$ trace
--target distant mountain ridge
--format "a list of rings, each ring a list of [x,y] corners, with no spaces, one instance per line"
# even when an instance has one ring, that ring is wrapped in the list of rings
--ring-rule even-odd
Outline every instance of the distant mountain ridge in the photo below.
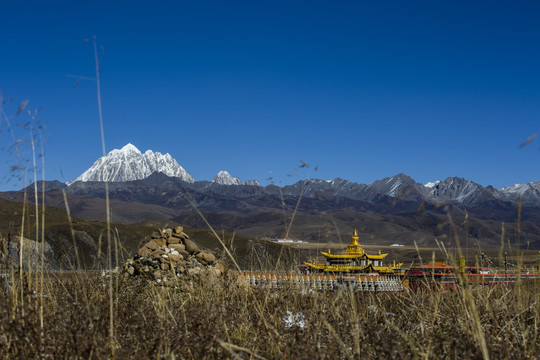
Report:
[[[423,201],[437,204],[448,203],[466,206],[474,206],[491,201],[498,201],[509,202],[514,204],[518,202],[518,194],[522,199],[522,204],[540,207],[540,182],[533,182],[529,184],[497,189],[490,186],[484,187],[470,180],[457,177],[450,177],[444,180],[424,185],[417,182],[405,174],[398,174],[394,176],[375,181],[370,184],[361,184],[337,178],[328,181],[316,179],[310,179],[291,184],[283,187],[283,193],[290,195],[299,195],[303,188],[304,196],[312,197],[322,194],[345,197],[357,200],[368,201],[374,201],[377,197],[382,195],[401,200],[419,202]]]
[[[381,196],[408,201],[423,201],[433,203],[450,203],[468,207],[500,201],[516,204],[520,195],[523,205],[540,207],[540,181],[496,189],[491,186],[485,187],[466,179],[455,177],[450,177],[442,181],[430,182],[424,185],[402,173],[366,184],[361,184],[338,178],[330,180],[309,179],[281,187],[271,185],[262,187],[257,179],[243,182],[240,178],[231,176],[228,171],[222,170],[210,181],[196,181],[171,155],[147,150],[143,155],[133,144],[128,144],[121,149],[115,149],[99,159],[86,171],[74,180],[66,183],[70,187],[77,183],[99,182],[107,180],[111,182],[125,182],[145,179],[155,173],[162,173],[169,177],[176,178],[193,186],[187,186],[197,191],[211,188],[213,192],[242,196],[254,193],[253,189],[246,190],[242,187],[261,187],[256,193],[276,194],[280,192],[286,195],[313,197],[322,195],[343,197],[358,200],[372,202]],[[47,186],[50,189],[63,187],[61,183],[55,182]],[[72,191],[83,188],[84,184],[78,184]]]
[[[294,223],[294,235],[315,241],[320,237],[331,241],[356,226],[366,242],[374,241],[390,244],[398,242],[433,244],[433,238],[452,240],[454,231],[469,232],[467,238],[495,248],[500,243],[502,226],[506,226],[506,236],[514,243],[512,227],[518,217],[517,190],[513,188],[508,192],[481,186],[465,179],[449,178],[430,187],[420,184],[403,174],[376,181],[369,185],[356,183],[341,179],[326,180],[312,179],[281,187],[276,186],[226,185],[208,181],[188,182],[157,172],[144,179],[124,182],[110,182],[108,187],[113,221],[127,223],[138,223],[144,221],[167,220],[204,227],[205,223],[195,209],[201,212],[212,226],[246,235],[275,237],[284,236],[283,231],[292,211],[297,212]],[[68,186],[59,182],[45,182],[47,204],[63,208],[65,204],[63,192],[67,194],[72,214],[89,219],[103,220],[106,194],[104,181],[77,181]],[[527,246],[540,246],[540,206],[530,198],[521,205],[520,241]],[[26,196],[20,191],[0,193],[0,197],[15,201],[23,201]],[[522,196],[534,196],[533,184],[522,189]],[[28,201],[32,202],[34,186],[28,188]]]
[[[238,182],[234,185],[227,181],[223,183],[216,181],[196,181],[191,183],[160,173],[155,173],[145,179],[125,182],[109,182],[110,197],[119,200],[177,207],[188,198],[195,199],[193,204],[208,211],[235,211],[257,213],[263,209],[278,208],[287,199],[293,203],[301,198],[301,206],[307,206],[305,211],[339,211],[347,209],[387,213],[413,212],[420,207],[427,206],[434,208],[439,208],[444,205],[451,205],[463,212],[467,209],[470,214],[482,219],[501,221],[513,221],[517,214],[518,196],[515,191],[507,192],[489,187],[485,188],[469,180],[455,177],[448,178],[429,187],[416,182],[406,175],[402,174],[375,181],[371,185],[360,184],[337,178],[332,180],[309,179],[281,187],[273,185],[261,186],[245,185]],[[102,181],[78,181],[68,186],[57,182],[45,186],[50,189],[61,189],[61,184],[68,194],[83,196],[105,198],[105,188]],[[524,191],[523,196],[527,195],[521,203],[529,209],[540,209],[540,202],[532,190],[529,195]],[[532,210],[523,213],[530,219],[538,212],[540,222],[540,211]]]
[[[142,180],[109,183],[109,195],[113,220],[125,223],[138,223],[142,221],[167,220],[205,227],[205,223],[194,209],[199,210],[213,227],[252,236],[283,236],[284,225],[288,220],[292,211],[297,212],[294,223],[294,233],[298,236],[316,241],[321,228],[321,237],[330,240],[350,230],[351,226],[357,227],[366,242],[375,241],[390,244],[398,242],[433,244],[433,237],[440,239],[453,239],[452,233],[468,231],[468,238],[477,240],[492,247],[500,244],[501,224],[506,224],[506,235],[514,243],[512,227],[518,216],[517,203],[496,197],[497,190],[482,187],[464,179],[449,178],[439,183],[439,188],[424,186],[402,174],[380,180],[369,185],[353,183],[342,179],[324,180],[304,180],[282,187],[274,186],[224,185],[209,181],[186,182],[162,173],[155,173]],[[58,182],[46,182],[46,203],[61,208],[65,206],[63,191],[67,194],[72,213],[88,219],[103,220],[106,194],[104,183],[97,181],[78,181],[68,186]],[[540,206],[523,204],[521,208],[520,242],[540,247]],[[23,192],[0,193],[0,197],[10,200],[23,201]],[[32,185],[27,194],[30,203],[34,192]],[[453,218],[454,224],[449,223],[449,215]]]
[[[104,220],[106,191],[103,179],[107,178],[113,220],[124,223],[137,223],[147,221],[171,221],[204,227],[209,223],[220,229],[252,236],[285,237],[283,230],[294,212],[294,233],[298,236],[315,241],[322,239],[333,241],[342,234],[350,232],[352,226],[357,227],[365,242],[375,241],[390,244],[398,242],[433,244],[433,239],[453,239],[456,233],[492,247],[501,245],[502,227],[514,226],[521,208],[519,235],[508,229],[504,233],[508,241],[520,241],[527,246],[540,246],[540,181],[496,189],[491,186],[484,187],[470,180],[454,177],[422,184],[403,173],[375,181],[370,184],[361,184],[338,178],[330,180],[308,179],[280,187],[273,184],[263,186],[256,180],[243,181],[222,170],[210,181],[196,181],[168,154],[164,155],[147,150],[143,155],[134,145],[129,144],[119,150],[113,150],[75,180],[66,184],[56,181],[37,182],[37,190],[45,189],[46,204],[65,208],[64,192],[66,194],[73,214],[89,219]],[[35,185],[29,185],[27,195],[20,191],[0,193],[0,197],[16,201],[32,201]],[[523,205],[517,206],[519,196]],[[206,220],[202,220],[200,214],[204,214]]]

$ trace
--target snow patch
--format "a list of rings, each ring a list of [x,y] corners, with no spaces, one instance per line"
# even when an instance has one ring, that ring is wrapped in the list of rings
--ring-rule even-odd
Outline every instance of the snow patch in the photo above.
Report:
[[[394,197],[398,194],[398,192],[399,188],[402,183],[401,180],[398,180],[391,188],[387,195]]]
[[[510,194],[516,194],[523,195],[530,187],[530,185],[528,184],[522,184],[516,183],[514,186],[510,187],[504,187],[500,190],[503,192]]]
[[[285,327],[288,327],[297,326],[301,328],[304,328],[306,324],[305,316],[301,312],[299,313],[294,313],[288,310],[287,312],[287,316],[283,316],[283,322],[285,323]]]
[[[260,182],[257,180],[246,180],[245,183],[245,185],[252,186],[260,186]]]
[[[433,182],[429,182],[424,185],[424,186],[428,188],[432,188],[441,182],[440,180]]]
[[[470,196],[476,191],[477,187],[470,181],[468,181],[466,185],[460,193],[459,196],[457,196],[455,200],[460,203],[462,203]]]

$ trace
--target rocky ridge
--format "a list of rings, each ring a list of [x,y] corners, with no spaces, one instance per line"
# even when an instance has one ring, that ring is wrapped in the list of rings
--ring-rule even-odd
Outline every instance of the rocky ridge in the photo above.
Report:
[[[137,254],[125,262],[123,269],[124,277],[137,276],[142,276],[150,281],[165,286],[178,288],[190,292],[201,278],[215,279],[221,277],[227,270],[223,262],[218,261],[211,251],[202,249],[183,231],[183,227],[179,226],[174,229],[160,229],[152,235],[150,240],[137,250]]]

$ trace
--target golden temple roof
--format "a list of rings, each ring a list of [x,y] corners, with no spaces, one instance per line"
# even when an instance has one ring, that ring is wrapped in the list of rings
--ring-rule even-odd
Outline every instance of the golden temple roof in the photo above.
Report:
[[[321,252],[321,254],[327,258],[342,259],[351,259],[365,257],[371,260],[381,260],[385,258],[388,254],[383,254],[373,255],[365,253],[365,252],[360,254],[358,253],[333,254],[325,252]]]
[[[364,251],[364,246],[359,243],[359,238],[357,233],[357,229],[355,229],[351,238],[351,243],[347,247],[347,251],[343,254],[331,254],[329,249],[327,253],[322,251],[321,254],[327,258],[342,259],[363,257],[364,256],[371,260],[381,260],[385,258],[388,254],[381,254],[380,249],[378,255],[374,255],[368,254]]]
[[[382,260],[389,254],[382,254],[379,249],[378,254],[367,254],[364,250],[363,245],[359,244],[359,239],[356,228],[351,238],[351,242],[344,253],[340,254],[332,254],[330,250],[321,253],[327,260],[327,264],[305,263],[310,269],[323,272],[346,273],[376,272],[382,274],[392,274],[401,268],[402,263],[396,264],[389,266],[382,266]]]

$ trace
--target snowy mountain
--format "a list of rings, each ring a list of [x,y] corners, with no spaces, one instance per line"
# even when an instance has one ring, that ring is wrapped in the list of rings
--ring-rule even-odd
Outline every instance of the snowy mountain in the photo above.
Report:
[[[259,181],[257,180],[246,180],[245,183],[245,185],[252,186],[261,186]]]
[[[168,153],[164,155],[159,152],[154,152],[148,149],[143,155],[133,144],[127,144],[121,149],[114,149],[105,156],[99,159],[86,171],[73,181],[68,182],[68,186],[77,181],[98,181],[121,182],[139,180],[146,178],[155,172],[161,172],[168,176],[177,178],[189,183],[193,183],[194,179],[185,169],[180,166],[174,158]]]
[[[243,183],[241,179],[232,177],[227,171],[221,171],[213,178],[212,182],[221,185],[243,185]]]
[[[501,191],[509,195],[511,194],[522,195],[528,190],[532,188],[533,183],[525,184],[515,184],[514,186],[501,188]]]
[[[504,200],[515,202],[517,201],[519,196],[521,196],[522,202],[524,204],[537,204],[540,200],[540,181],[536,181],[525,184],[516,184],[511,187],[504,187],[498,191],[497,196]]]

